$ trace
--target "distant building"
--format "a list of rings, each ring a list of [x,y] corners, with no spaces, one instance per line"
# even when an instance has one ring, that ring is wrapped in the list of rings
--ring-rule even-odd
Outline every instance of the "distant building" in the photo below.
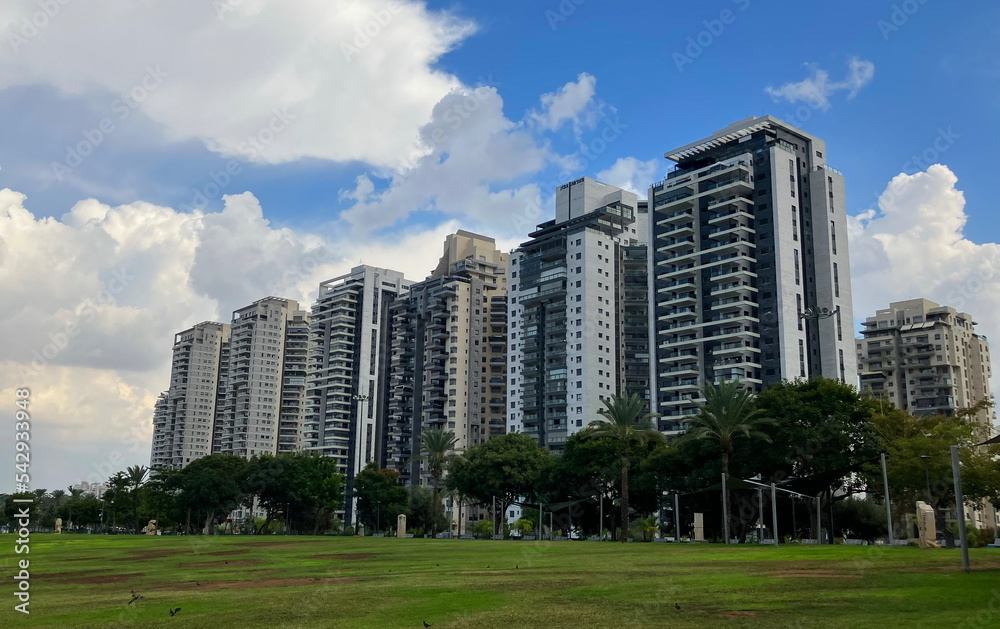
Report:
[[[213,445],[213,451],[249,458],[261,454],[275,454],[296,449],[304,416],[302,376],[284,375],[304,372],[303,326],[307,324],[308,314],[300,309],[296,301],[268,296],[234,312],[232,321],[228,366],[224,371],[226,376],[225,405],[217,421],[222,421],[222,431],[216,431],[219,441]],[[284,433],[283,439],[279,439],[279,426]]]
[[[970,314],[924,299],[914,299],[890,303],[888,308],[878,310],[864,321],[861,339],[856,340],[861,391],[891,402],[896,406],[917,415],[938,414],[952,415],[958,409],[967,408],[992,397],[989,382],[992,372],[988,339],[975,331],[976,323]],[[976,505],[965,505],[965,518],[979,528],[1000,528],[1000,513],[986,500]],[[983,426],[980,435],[983,439],[991,436],[996,418],[994,410],[986,408],[974,417]]]
[[[421,433],[433,426],[453,431],[457,439],[456,451],[461,451],[505,432],[507,320],[507,254],[498,250],[492,238],[460,230],[446,238],[443,254],[437,266],[426,280],[412,284],[407,294],[394,302],[390,309],[392,324],[391,356],[388,366],[390,393],[388,400],[386,466],[399,470],[406,485],[429,484],[430,480],[419,459]]]
[[[864,321],[861,339],[856,340],[861,390],[883,397],[897,406],[917,414],[945,413],[952,414],[957,409],[970,407],[991,396],[989,382],[992,373],[988,339],[975,331],[976,324],[971,315],[925,299],[913,299],[891,303]],[[992,410],[978,413],[976,419],[985,426],[991,426],[995,417]]]
[[[154,469],[181,469],[195,459],[211,454],[219,396],[224,393],[220,390],[220,369],[227,354],[231,331],[228,323],[202,322],[175,335],[173,349],[170,388],[159,397],[154,408],[152,449],[150,467]]]
[[[318,299],[313,306],[309,337],[308,381],[303,443],[306,450],[316,451],[337,461],[337,470],[346,477],[348,495],[352,494],[354,477],[370,462],[381,463],[385,429],[383,421],[389,397],[385,376],[390,330],[389,308],[398,295],[407,291],[410,283],[397,271],[364,265],[353,268],[350,273],[320,283]],[[355,523],[355,500],[349,500],[344,521],[351,525]]]
[[[603,398],[619,393],[638,393],[648,401],[651,376],[649,358],[647,269],[648,208],[634,193],[585,177],[561,186],[556,193],[556,219],[541,224],[511,256],[508,274],[510,301],[509,364],[507,430],[531,435],[545,448],[560,452],[568,438],[599,417]]]
[[[107,488],[107,484],[102,482],[98,483],[93,483],[85,481],[81,481],[81,482],[71,485],[69,489],[81,491],[84,494],[93,496],[97,498],[102,498]]]

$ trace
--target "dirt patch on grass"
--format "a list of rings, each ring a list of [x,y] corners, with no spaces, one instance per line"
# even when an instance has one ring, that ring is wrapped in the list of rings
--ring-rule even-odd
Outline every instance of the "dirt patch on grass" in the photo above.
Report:
[[[170,549],[159,549],[155,550],[139,551],[134,552],[131,556],[111,559],[111,561],[143,561],[160,558],[185,554],[191,554],[186,551]]]
[[[222,582],[202,582],[201,586],[196,588],[200,590],[245,589],[252,589],[329,584],[355,582],[357,578],[345,577],[304,577],[302,578],[295,578]]]
[[[245,554],[251,552],[250,549],[236,549],[234,550],[220,551],[205,553],[206,555],[215,556],[227,556]]]
[[[51,579],[53,582],[60,583],[89,584],[103,584],[120,582],[145,576],[145,573],[133,573],[129,574],[111,574],[76,577],[65,576]]]
[[[721,613],[720,616],[727,619],[736,619],[756,617],[756,612],[743,610],[738,610],[736,611],[732,611]]]
[[[33,579],[50,579],[54,578],[57,579],[67,577],[79,577],[91,575],[98,573],[104,573],[108,571],[108,569],[93,569],[89,570],[85,570],[73,572],[63,572],[47,574],[33,574],[31,575]]]
[[[843,578],[860,579],[862,575],[854,574],[847,574],[832,570],[788,570],[790,571],[775,572],[769,573],[768,576],[782,578]]]
[[[188,568],[217,567],[232,567],[251,566],[258,565],[260,562],[256,559],[243,559],[241,560],[224,560],[201,562],[191,562],[179,564],[179,567]]]
[[[376,553],[356,553],[352,554],[324,554],[311,556],[308,558],[316,559],[364,560],[376,556]]]
[[[92,561],[105,558],[101,557],[79,557],[77,558],[70,558],[63,560],[68,562],[83,561]]]

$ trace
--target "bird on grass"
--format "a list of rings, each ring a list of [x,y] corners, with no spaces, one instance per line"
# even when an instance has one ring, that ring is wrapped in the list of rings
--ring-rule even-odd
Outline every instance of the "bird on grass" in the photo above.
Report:
[[[675,606],[674,604],[676,610],[679,611],[682,609],[680,605],[679,604],[675,602]]]
[[[440,564],[438,563],[435,564],[437,565],[435,566],[440,567]]]
[[[516,564],[515,567],[516,570],[519,569],[518,566],[518,564]]]
[[[170,616],[174,616],[180,611],[182,610],[179,607],[174,609],[169,609]]]
[[[432,626],[429,624],[425,621],[423,621],[423,625],[425,629],[429,628]]]
[[[135,602],[143,598],[143,596],[135,593],[133,591],[131,600],[129,601],[128,605],[130,605]]]

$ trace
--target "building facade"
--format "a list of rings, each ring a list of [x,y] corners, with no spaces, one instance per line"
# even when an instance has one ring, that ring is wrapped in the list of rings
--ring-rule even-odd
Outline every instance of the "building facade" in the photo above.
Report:
[[[957,409],[970,407],[991,396],[989,381],[992,374],[988,340],[975,331],[976,323],[970,315],[925,299],[914,299],[892,303],[865,320],[861,339],[857,340],[858,367],[862,392],[881,397],[901,408],[916,414],[953,414]],[[988,409],[978,414],[976,418],[986,428],[993,426],[994,412]]]
[[[586,177],[561,186],[556,193],[556,218],[538,226],[529,239],[512,253],[509,268],[510,313],[507,430],[532,435],[544,447],[560,452],[567,438],[598,418],[604,397],[628,391],[649,397],[649,367],[647,278],[648,206],[639,202],[635,194]]]
[[[429,484],[430,479],[419,458],[421,433],[428,428],[438,427],[453,431],[457,440],[456,450],[461,451],[504,433],[506,416],[507,254],[498,250],[494,239],[464,231],[447,236],[439,263],[426,280],[411,285],[408,294],[394,303],[389,311],[392,321],[391,355],[388,372],[390,391],[388,406],[385,466],[399,471],[406,485]]]
[[[857,376],[851,327],[853,318],[843,176],[827,164],[825,142],[770,116],[743,119],[705,138],[666,153],[677,166],[649,190],[652,243],[650,262],[651,291],[655,302],[655,411],[659,413],[662,431],[679,432],[703,402],[700,393],[707,383],[736,380],[755,390],[779,380],[823,376],[854,384]],[[809,317],[823,308],[831,315],[826,318]]]
[[[302,366],[301,347],[289,347],[289,332],[293,332],[293,345],[299,344],[301,325],[308,315],[300,309],[296,301],[275,297],[267,297],[234,312],[232,320],[228,363],[225,370],[226,384],[224,405],[217,421],[221,421],[221,429],[214,432],[219,440],[213,451],[249,458],[253,456],[294,450],[304,418],[302,405],[283,407],[283,402],[301,395],[301,384],[291,384],[286,392],[284,385],[285,372],[294,373]],[[285,433],[284,439],[278,438],[281,428]]]
[[[173,343],[170,388],[159,397],[154,408],[152,449],[150,464],[151,469],[181,469],[194,460],[212,453],[220,393],[221,374],[224,358],[228,353],[231,330],[228,324],[204,321],[175,335]]]
[[[350,273],[320,283],[318,297],[313,307],[309,335],[308,372],[303,442],[305,448],[336,459],[338,471],[346,478],[348,495],[352,495],[354,478],[368,463],[377,462],[382,467],[385,408],[389,398],[385,377],[390,328],[389,309],[395,299],[409,289],[409,282],[397,271],[364,265],[353,268]],[[354,525],[354,499],[349,499],[344,521]]]

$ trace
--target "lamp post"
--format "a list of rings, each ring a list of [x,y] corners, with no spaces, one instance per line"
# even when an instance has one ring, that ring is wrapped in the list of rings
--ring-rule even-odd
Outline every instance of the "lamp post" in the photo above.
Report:
[[[358,450],[355,437],[363,416],[364,405],[370,398],[366,395],[362,395],[356,394],[352,396],[352,400],[357,403],[357,411],[352,432],[351,441],[348,452],[348,474],[347,485],[345,491],[345,508],[349,514],[347,518],[349,524],[353,526],[356,521],[356,511],[353,506],[354,496],[355,459],[358,455]],[[354,457],[350,456],[353,451]]]
[[[920,457],[923,461],[925,472],[925,486],[927,497],[927,503],[930,507],[932,497],[930,488],[929,477],[929,471],[928,462],[931,457],[928,455],[921,455]]]

